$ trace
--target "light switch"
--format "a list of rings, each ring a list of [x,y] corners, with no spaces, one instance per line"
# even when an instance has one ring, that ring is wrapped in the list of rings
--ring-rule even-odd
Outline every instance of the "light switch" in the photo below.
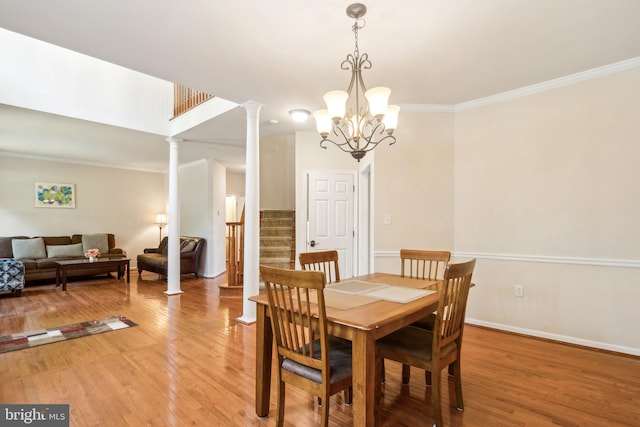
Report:
[[[385,214],[383,220],[384,224],[386,225],[390,225],[391,223],[391,219],[390,214]]]

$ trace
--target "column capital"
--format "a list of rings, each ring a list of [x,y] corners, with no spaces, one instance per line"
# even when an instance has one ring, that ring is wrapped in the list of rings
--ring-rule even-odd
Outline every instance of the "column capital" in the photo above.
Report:
[[[176,143],[183,142],[184,140],[183,138],[173,137],[167,137],[166,140],[167,142],[172,143]]]
[[[259,103],[255,101],[250,100],[240,105],[240,106],[246,110],[248,115],[254,114],[258,114],[261,109],[264,108],[264,104]]]

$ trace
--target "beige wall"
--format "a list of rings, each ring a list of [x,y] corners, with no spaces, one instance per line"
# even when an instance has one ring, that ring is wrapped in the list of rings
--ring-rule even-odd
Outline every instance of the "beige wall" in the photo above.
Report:
[[[392,146],[383,143],[375,149],[374,176],[374,226],[375,270],[393,273],[400,273],[399,249],[403,248],[445,250],[453,251],[453,143],[453,113],[423,113],[401,112],[398,129],[395,133],[398,142]],[[391,224],[384,225],[384,214],[390,215]]]
[[[227,171],[226,178],[227,185],[226,190],[226,195],[233,195],[241,197],[244,197],[245,193],[245,173],[235,173]]]
[[[126,250],[135,267],[135,257],[147,247],[157,247],[159,230],[153,222],[156,213],[165,211],[164,175],[160,174],[14,157],[0,156],[0,206],[0,236],[22,235],[33,236],[71,235],[77,233],[114,233],[117,246]],[[34,202],[34,181],[72,183],[76,185],[76,209],[36,208]]]
[[[479,286],[471,292],[467,317],[482,324],[626,352],[640,354],[640,334],[633,325],[639,324],[640,278],[640,200],[638,194],[640,147],[640,69],[635,69],[515,99],[455,113],[455,251],[462,259],[473,256],[479,259],[474,280]],[[514,297],[514,285],[525,285],[525,298]]]
[[[478,258],[466,319],[472,323],[585,345],[640,355],[640,336],[634,325],[640,324],[640,311],[636,308],[640,297],[640,199],[638,195],[640,144],[640,69],[634,69],[578,83],[454,113],[401,112],[396,145],[381,145],[359,165],[331,144],[326,151],[318,147],[319,137],[313,133],[296,134],[296,190],[298,219],[298,249],[304,247],[300,224],[304,224],[304,169],[357,170],[370,163],[373,176],[374,207],[373,211],[375,271],[399,272],[399,249],[404,247],[450,249],[454,253],[453,262]],[[524,285],[524,297],[514,297],[514,285]],[[385,213],[392,219],[389,225],[382,223]]]
[[[260,210],[293,210],[295,206],[294,178],[295,174],[295,151],[294,144],[295,140],[293,135],[282,135],[278,136],[266,137],[260,139]]]

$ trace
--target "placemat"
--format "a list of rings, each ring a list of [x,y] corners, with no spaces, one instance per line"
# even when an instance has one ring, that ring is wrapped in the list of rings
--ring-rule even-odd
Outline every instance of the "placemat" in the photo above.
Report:
[[[349,294],[342,292],[333,291],[325,289],[324,293],[325,299],[325,307],[341,310],[347,310],[369,304],[380,300],[380,299],[363,295],[353,294]],[[310,291],[309,296],[309,301],[312,303],[317,304],[317,293],[314,291]]]
[[[419,289],[424,289],[432,287],[436,285],[440,281],[436,280],[425,280],[413,278],[403,277],[389,275],[385,275],[367,280],[371,282],[382,283],[390,285],[400,286]]]

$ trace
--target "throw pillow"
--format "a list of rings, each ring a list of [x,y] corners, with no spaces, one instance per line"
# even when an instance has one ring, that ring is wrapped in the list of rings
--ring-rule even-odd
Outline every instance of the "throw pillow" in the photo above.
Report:
[[[108,243],[108,239],[107,234],[83,234],[82,239],[83,253],[90,249],[98,249],[101,254],[105,254],[109,252]]]
[[[181,243],[180,253],[181,252],[190,252],[194,250],[196,245],[196,241],[192,240],[186,240]]]
[[[83,246],[81,242],[76,244],[62,245],[46,245],[47,254],[49,258],[60,257],[69,257],[84,256]]]
[[[38,238],[26,239],[12,239],[12,249],[14,258],[23,259],[39,259],[46,258],[45,244],[43,238],[39,237]]]

